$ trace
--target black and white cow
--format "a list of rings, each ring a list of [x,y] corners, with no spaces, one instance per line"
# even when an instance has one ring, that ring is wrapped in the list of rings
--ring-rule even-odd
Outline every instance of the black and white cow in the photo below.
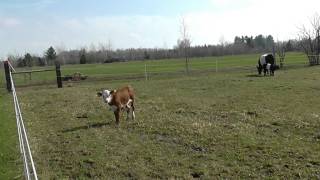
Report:
[[[264,73],[264,75],[265,75],[269,73],[270,76],[273,76],[274,74],[275,68],[276,70],[275,60],[274,56],[272,54],[268,53],[269,54],[264,54],[258,59],[258,63],[257,68],[259,75],[262,73],[262,69]]]

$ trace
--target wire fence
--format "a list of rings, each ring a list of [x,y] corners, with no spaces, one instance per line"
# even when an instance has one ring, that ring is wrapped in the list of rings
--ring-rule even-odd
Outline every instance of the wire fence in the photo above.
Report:
[[[26,130],[21,112],[21,108],[20,107],[18,98],[16,93],[15,84],[13,80],[11,71],[10,72],[10,76],[14,105],[16,117],[17,128],[19,140],[20,153],[21,153],[24,166],[24,171],[25,179],[30,180],[38,180],[37,174],[36,170],[31,151],[28,139]],[[11,70],[15,70],[11,68]]]
[[[164,61],[158,60],[152,61],[143,61],[119,63],[103,64],[70,65],[65,65],[61,67],[62,71],[62,77],[65,81],[65,84],[82,82],[101,81],[128,80],[150,80],[164,78],[172,78],[185,75],[187,74],[183,60],[166,60]],[[189,62],[189,75],[197,75],[209,73],[213,74],[217,73],[240,72],[253,74],[257,72],[256,67],[257,59],[254,55],[249,57],[243,57],[242,59],[238,59],[238,57],[208,57],[193,59]],[[17,87],[37,86],[44,85],[53,85],[56,83],[55,78],[55,72],[49,72],[34,73],[14,74],[15,82]],[[284,70],[301,68],[309,65],[308,63],[307,56],[303,55],[295,55],[287,57],[283,67]],[[71,77],[76,73],[80,73],[86,76],[85,81],[73,81],[72,78],[65,78],[66,76]]]
[[[188,75],[187,74],[184,63],[174,64],[175,68],[169,67],[171,65],[147,64],[140,64],[133,68],[139,69],[139,72],[135,71],[126,71],[114,73],[84,74],[88,76],[86,81],[101,81],[124,80],[147,80],[145,81],[156,79],[167,78],[171,78]],[[221,73],[242,73],[255,74],[257,73],[256,64],[248,65],[240,65],[236,63],[238,62],[227,64],[222,61],[224,60],[216,60],[213,62],[199,62],[195,64],[191,64],[189,67],[189,75],[193,76],[194,75],[218,74]],[[308,66],[307,61],[296,61],[293,63],[287,63],[281,70],[296,69],[303,68]]]

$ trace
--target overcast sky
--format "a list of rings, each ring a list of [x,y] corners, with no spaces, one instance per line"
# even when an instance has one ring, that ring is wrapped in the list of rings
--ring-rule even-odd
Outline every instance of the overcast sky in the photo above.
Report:
[[[0,58],[4,58],[9,54],[15,54],[22,55],[27,52],[40,55],[51,45],[59,49],[71,49],[80,48],[85,46],[90,48],[93,44],[98,48],[100,44],[111,44],[114,49],[121,48],[137,48],[141,47],[154,48],[170,48],[175,45],[180,35],[179,30],[182,18],[185,19],[193,45],[208,44],[217,44],[221,40],[232,42],[235,36],[248,35],[255,36],[259,34],[267,35],[271,34],[276,40],[284,40],[296,38],[299,26],[306,24],[315,13],[319,14],[320,0],[218,0],[102,0],[0,0]]]

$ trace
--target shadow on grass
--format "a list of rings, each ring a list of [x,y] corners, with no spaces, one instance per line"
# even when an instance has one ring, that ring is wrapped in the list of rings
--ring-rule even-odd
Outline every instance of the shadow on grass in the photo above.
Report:
[[[246,75],[246,77],[265,77],[263,75],[253,74],[249,74],[251,75]]]
[[[111,123],[112,122],[109,122],[105,123],[95,123],[82,126],[71,128],[62,130],[61,132],[63,133],[72,132],[80,130],[85,130],[93,128],[100,128],[104,126],[110,125]]]

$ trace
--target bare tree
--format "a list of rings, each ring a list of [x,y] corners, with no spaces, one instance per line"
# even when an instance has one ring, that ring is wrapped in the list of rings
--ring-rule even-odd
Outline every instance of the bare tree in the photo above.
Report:
[[[276,44],[276,53],[278,54],[280,62],[280,68],[283,68],[285,57],[286,53],[286,49],[285,47],[286,43],[278,41]]]
[[[66,50],[66,46],[62,43],[58,46],[56,46],[57,60],[62,64],[66,64],[66,59],[67,61],[66,54],[65,52],[68,50]]]
[[[97,51],[96,47],[94,43],[91,43],[88,50],[90,51],[88,52],[96,52]]]
[[[15,67],[18,67],[22,65],[20,64],[23,58],[22,55],[21,55],[17,53],[12,53],[14,54],[8,54],[6,58],[3,60],[9,60],[11,64]]]
[[[108,59],[112,58],[112,55],[113,47],[112,43],[110,39],[108,39],[107,48],[107,55]]]
[[[178,39],[178,47],[181,52],[183,52],[184,58],[185,56],[186,69],[186,73],[189,74],[189,53],[191,42],[190,37],[188,33],[187,26],[184,18],[182,18],[181,25],[180,24],[180,29],[181,39]]]
[[[227,43],[225,40],[224,36],[222,34],[219,39],[220,52],[223,57],[224,53],[224,48]]]
[[[300,30],[299,34],[300,46],[308,57],[309,63],[311,65],[317,65],[319,64],[320,44],[320,18],[319,14],[315,14],[310,21],[310,29],[306,28],[303,24],[303,26],[299,28]]]
[[[98,54],[99,54],[98,58],[100,63],[107,61],[111,59],[112,59],[113,55],[113,47],[112,43],[110,39],[107,39],[109,40],[105,43],[99,43],[98,48]]]

